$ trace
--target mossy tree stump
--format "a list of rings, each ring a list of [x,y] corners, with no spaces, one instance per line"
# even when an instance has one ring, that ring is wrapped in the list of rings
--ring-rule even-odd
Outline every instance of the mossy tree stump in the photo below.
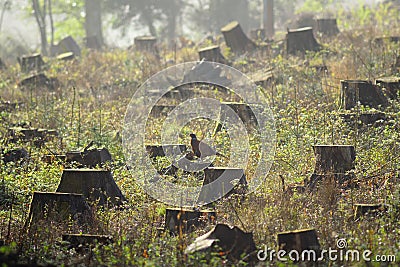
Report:
[[[398,77],[383,77],[375,80],[375,84],[381,88],[390,99],[398,99],[400,90],[400,78]]]
[[[317,33],[319,33],[324,36],[329,37],[337,35],[339,32],[339,30],[337,24],[337,20],[333,18],[325,18],[321,19],[316,19],[315,22],[315,28]]]
[[[200,61],[203,60],[213,62],[215,62],[228,65],[229,63],[222,54],[219,46],[217,45],[215,46],[211,46],[203,48],[198,51]]]
[[[171,233],[175,234],[179,234],[180,232],[184,233],[188,233],[192,232],[198,228],[206,226],[209,223],[213,223],[216,219],[216,212],[212,210],[187,209],[184,208],[167,208],[165,218],[165,228]]]
[[[243,169],[237,168],[215,167],[209,167],[204,170],[204,178],[202,187],[197,203],[201,205],[210,201],[208,200],[216,200],[221,198],[226,197],[232,194],[245,194],[247,191],[247,183],[245,174]]]
[[[341,80],[341,104],[344,109],[349,110],[353,108],[358,106],[358,103],[374,108],[384,107],[388,106],[388,100],[384,95],[382,91],[378,86],[373,84],[369,81],[361,80]]]
[[[45,63],[42,58],[41,54],[37,53],[36,54],[24,56],[17,58],[21,68],[21,71],[27,73],[33,71],[41,71]]]
[[[121,205],[126,200],[118,186],[115,182],[110,171],[87,169],[64,169],[61,180],[57,189],[57,192],[81,194],[85,196],[89,200],[103,206],[108,204],[113,205]]]
[[[282,232],[277,234],[278,250],[283,250],[287,252],[293,251],[297,251],[300,256],[302,252],[306,250],[312,250],[316,252],[316,258],[318,258],[318,253],[320,246],[317,235],[315,229],[303,229],[301,230]]]
[[[286,37],[286,47],[287,53],[288,55],[293,54],[305,54],[306,51],[318,51],[320,50],[320,46],[314,37],[313,31],[313,27],[306,27],[304,28],[295,29],[291,30],[288,30]]]
[[[256,44],[247,37],[243,31],[240,25],[237,21],[232,21],[232,22],[228,24],[221,29],[221,31],[224,37],[226,43],[229,48],[231,48],[232,52],[236,54],[242,54],[246,52],[251,51],[257,48]]]

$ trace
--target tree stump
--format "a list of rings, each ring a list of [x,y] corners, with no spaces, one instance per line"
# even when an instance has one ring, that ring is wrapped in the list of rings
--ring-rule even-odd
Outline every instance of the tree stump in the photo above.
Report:
[[[33,71],[38,71],[42,70],[42,69],[45,64],[45,63],[42,58],[41,54],[37,53],[38,54],[35,54],[27,56],[23,56],[19,58],[18,59],[21,69],[21,71],[27,73]]]
[[[400,36],[385,36],[383,37],[378,37],[374,39],[374,43],[378,46],[382,46],[386,44],[393,43],[399,43],[400,41]]]
[[[375,84],[380,87],[385,94],[391,99],[398,99],[400,88],[400,78],[398,77],[383,77],[375,80]]]
[[[162,145],[146,145],[146,150],[150,158],[162,157],[166,156],[165,155],[164,149],[168,154],[177,155],[184,153],[187,149],[186,145],[182,144],[166,144]]]
[[[344,173],[353,169],[356,156],[354,146],[340,145],[318,145],[313,147],[316,160],[315,166],[314,173],[319,174],[340,173]]]
[[[65,162],[66,160],[66,156],[64,155],[58,155],[54,154],[56,155],[45,155],[42,157],[42,161],[48,164],[53,164],[57,162]]]
[[[42,221],[48,221],[53,223],[60,222],[68,224],[71,220],[79,226],[83,226],[90,227],[93,222],[93,215],[91,209],[81,194],[61,193],[56,193],[34,192],[30,207],[29,214],[25,224],[25,227],[31,228],[35,226],[40,226]]]
[[[179,234],[180,232],[184,233],[188,233],[192,232],[198,228],[206,226],[209,223],[214,223],[216,219],[216,212],[211,210],[200,210],[177,208],[167,208],[165,218],[165,228],[171,233],[175,234]]]
[[[215,62],[228,65],[229,63],[222,54],[219,46],[218,45],[216,46],[211,46],[201,49],[198,51],[199,55],[199,59],[200,61],[204,60],[206,61]]]
[[[247,191],[247,183],[245,175],[243,169],[236,168],[216,167],[211,167],[204,169],[204,178],[202,187],[197,203],[201,205],[208,202],[213,199],[219,199],[223,197],[227,197],[233,194],[239,194],[244,195]],[[208,188],[204,186],[209,185]]]
[[[315,252],[316,259],[318,257],[320,246],[317,235],[315,229],[304,229],[300,230],[292,231],[278,233],[277,236],[278,246],[279,246],[278,250],[283,250],[287,252],[293,251],[297,251],[301,255],[303,251],[308,250],[316,251]],[[310,261],[314,261],[311,258]]]
[[[381,89],[377,86],[368,81],[360,80],[341,80],[341,105],[344,109],[349,110],[359,105],[358,104],[369,106],[373,108],[386,107],[388,106],[388,100],[384,95]]]
[[[72,60],[76,57],[75,56],[73,52],[68,52],[60,54],[56,57],[57,59],[58,60],[65,61]]]
[[[243,31],[240,25],[237,21],[233,21],[222,28],[221,31],[224,37],[226,43],[229,48],[231,48],[232,52],[236,54],[242,54],[246,52],[251,51],[257,48],[256,44],[247,37]]]
[[[158,55],[157,42],[157,38],[153,36],[139,36],[134,38],[134,44],[137,51],[142,51],[150,53],[154,55]]]
[[[377,216],[388,210],[388,206],[384,204],[355,204],[354,207],[354,220],[356,220],[362,217],[367,215],[372,216]]]
[[[337,24],[337,20],[335,19],[330,19],[326,18],[324,19],[319,19],[315,20],[315,26],[316,32],[321,34],[321,35],[329,37],[337,35],[339,32],[339,30]]]
[[[288,30],[288,32],[286,36],[286,45],[287,53],[288,55],[293,54],[297,54],[299,53],[304,55],[306,51],[318,51],[320,50],[320,46],[314,37],[312,27],[304,27],[306,28],[301,28],[292,30]]]
[[[87,169],[64,169],[61,180],[57,189],[57,192],[81,194],[91,201],[95,202],[102,206],[109,204],[116,205],[121,205],[126,200],[118,186],[115,182],[110,171]]]
[[[232,227],[225,224],[217,224],[211,231],[195,239],[196,240],[185,249],[185,254],[189,254],[197,252],[214,252],[218,255],[227,257],[232,262],[237,262],[238,260],[242,260],[246,262],[256,260],[257,257],[250,255],[257,250],[253,237],[253,233],[247,233],[237,227]]]
[[[57,79],[58,78],[48,78],[45,74],[41,73],[37,73],[39,74],[34,74],[24,79],[18,83],[19,86],[23,88],[25,87],[35,89],[41,89],[46,88],[50,90],[54,90],[57,87],[59,83]]]
[[[112,161],[112,157],[108,150],[105,148],[93,148],[91,149],[86,149],[82,151],[70,151],[66,153],[66,161],[70,163],[75,162],[76,162],[80,164],[85,167],[93,168],[99,165],[103,165],[107,162]]]
[[[51,49],[51,55],[54,56],[60,55],[66,53],[71,53],[75,56],[80,56],[81,54],[81,50],[79,46],[76,42],[71,36],[67,36],[58,42],[58,44],[53,46]]]

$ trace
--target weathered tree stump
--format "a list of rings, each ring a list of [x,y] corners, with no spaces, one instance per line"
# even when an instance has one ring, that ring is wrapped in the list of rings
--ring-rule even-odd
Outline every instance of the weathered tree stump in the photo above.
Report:
[[[182,144],[165,144],[163,145],[146,145],[146,150],[149,155],[150,158],[162,157],[166,156],[164,151],[173,155],[176,155],[184,153],[187,149],[186,145]]]
[[[14,149],[6,151],[2,156],[3,162],[6,164],[10,162],[14,162],[15,163],[23,161],[28,158],[29,158],[29,155],[27,151],[23,148],[17,148],[19,149]]]
[[[195,239],[195,241],[186,248],[185,253],[189,254],[197,252],[214,252],[221,256],[226,256],[230,261],[234,262],[241,260],[248,262],[256,260],[256,257],[249,255],[256,251],[256,246],[253,237],[253,233],[246,233],[237,227],[233,227],[223,224],[217,224],[211,231]]]
[[[384,95],[381,89],[377,86],[368,81],[360,80],[341,80],[341,104],[344,109],[349,110],[355,107],[360,103],[362,105],[366,105],[375,108],[384,107],[388,106],[388,100]]]
[[[86,198],[103,206],[108,204],[117,205],[121,205],[126,200],[118,186],[115,182],[110,171],[87,169],[64,169],[61,180],[57,189],[57,192],[83,194]]]
[[[287,53],[288,55],[293,54],[299,54],[297,53],[303,54],[307,51],[316,51],[320,50],[320,46],[314,37],[313,32],[313,28],[311,27],[306,27],[304,28],[289,30],[286,36],[286,45]]]
[[[177,208],[167,208],[165,218],[165,228],[171,233],[175,234],[179,234],[180,232],[184,233],[188,233],[192,232],[198,228],[206,226],[209,223],[213,223],[216,219],[216,212],[211,210],[200,210]]]
[[[228,65],[229,63],[222,54],[219,46],[217,45],[215,46],[211,46],[203,48],[198,51],[199,55],[199,59],[200,61],[204,60],[206,61],[215,62]]]
[[[79,163],[83,166],[91,168],[95,167],[99,165],[102,165],[108,162],[112,161],[112,157],[108,150],[105,148],[94,148],[90,149],[88,148],[82,151],[70,151],[66,153],[66,161],[70,163],[75,162]]]
[[[356,220],[362,217],[367,215],[372,216],[377,216],[387,211],[388,210],[388,206],[384,204],[355,204],[354,207],[354,219]]]
[[[62,240],[66,242],[70,243],[70,248],[76,248],[87,247],[91,247],[95,246],[99,244],[106,245],[112,244],[113,240],[111,236],[104,235],[100,235],[78,234],[63,234],[62,236]]]
[[[26,87],[35,89],[39,89],[46,88],[50,90],[54,90],[58,85],[59,83],[57,79],[58,78],[48,78],[45,74],[41,73],[37,74],[35,74],[28,77],[20,81],[18,84],[21,87]]]
[[[221,31],[223,34],[226,43],[229,48],[231,48],[232,52],[236,54],[242,54],[246,52],[251,51],[257,48],[256,44],[247,37],[243,31],[240,25],[237,21],[233,21],[222,28]]]
[[[277,234],[277,239],[279,250],[283,250],[287,252],[293,251],[297,251],[301,255],[302,251],[309,250],[315,251],[316,259],[318,257],[320,246],[317,235],[315,229],[303,229],[301,230],[282,232]],[[311,257],[310,261],[314,261]]]
[[[272,70],[268,69],[261,69],[259,70],[248,74],[249,77],[255,84],[264,88],[268,88],[267,87],[272,85],[273,79],[273,74]]]
[[[41,54],[37,54],[39,53],[27,56],[23,56],[19,58],[18,59],[21,69],[21,71],[27,73],[31,71],[40,71],[45,64],[45,63],[42,58]]]
[[[383,77],[375,80],[375,84],[380,87],[385,94],[391,99],[398,99],[399,95],[400,87],[400,78],[398,77]]]
[[[156,55],[158,55],[157,42],[157,38],[153,36],[139,36],[134,38],[134,44],[137,51],[142,51],[150,53]]]
[[[54,222],[63,222],[68,224],[71,220],[78,225],[88,227],[92,225],[93,221],[93,215],[91,209],[81,194],[61,193],[56,193],[34,192],[30,207],[29,214],[25,226],[31,228],[37,225],[40,227],[40,222],[45,221]]]
[[[322,19],[316,19],[315,22],[315,26],[316,32],[328,37],[334,36],[338,34],[339,32],[339,30],[337,24],[337,20],[335,19],[331,19],[326,18]]]
[[[228,110],[227,106],[233,110],[239,117],[248,131],[250,131],[256,128],[258,124],[257,119],[250,106],[246,104],[242,103],[230,102],[222,102],[222,107],[219,122],[216,126],[214,130],[214,134],[222,130],[223,124],[229,119]],[[230,118],[233,119],[235,118]]]
[[[208,203],[212,199],[219,199],[223,197],[227,197],[233,194],[245,194],[247,191],[247,183],[245,175],[243,169],[236,168],[216,167],[210,167],[205,169],[204,170],[204,178],[202,187],[197,203],[201,204]],[[209,184],[211,186],[204,187]]]
[[[354,168],[354,163],[356,156],[354,146],[338,145],[319,145],[317,146],[313,146],[316,161],[315,164],[314,172],[308,182],[308,187],[314,188],[318,182],[327,178],[332,177],[341,184],[353,177],[350,175],[345,174]]]
[[[356,156],[354,146],[340,145],[318,145],[313,147],[316,160],[315,166],[314,173],[319,174],[340,173],[344,173],[353,169]]]
[[[80,56],[81,54],[81,50],[79,46],[76,42],[71,36],[67,36],[58,42],[58,44],[53,46],[51,49],[51,55],[54,56],[55,56],[67,53],[71,53],[75,56]]]

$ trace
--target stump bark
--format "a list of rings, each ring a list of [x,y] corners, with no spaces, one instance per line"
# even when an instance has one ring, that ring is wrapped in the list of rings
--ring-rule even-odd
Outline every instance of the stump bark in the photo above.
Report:
[[[400,78],[398,77],[383,77],[375,80],[375,84],[380,87],[385,94],[391,99],[398,99],[400,88]]]
[[[87,169],[64,169],[61,180],[57,189],[57,192],[81,194],[91,201],[95,202],[103,206],[108,204],[115,205],[121,205],[126,200],[118,186],[115,182],[110,171]]]
[[[68,36],[59,41],[57,45],[55,45],[51,48],[51,52],[52,56],[55,56],[60,55],[66,53],[73,53],[74,56],[80,56],[81,54],[81,49],[74,39],[70,36]]]
[[[232,227],[225,224],[217,224],[211,231],[195,239],[195,241],[186,248],[185,253],[188,254],[201,251],[204,252],[214,252],[221,256],[226,256],[230,261],[234,262],[241,260],[248,262],[256,260],[256,257],[251,255],[257,249],[253,237],[253,233],[247,233],[237,227]]]
[[[356,156],[354,146],[338,145],[319,145],[313,147],[316,161],[315,166],[314,173],[319,174],[340,173],[344,173],[353,169]]]
[[[139,36],[134,38],[134,44],[137,51],[143,51],[156,55],[158,55],[157,42],[157,38],[153,36]]]
[[[316,19],[315,22],[315,26],[316,32],[321,34],[321,35],[329,37],[337,35],[339,32],[339,30],[337,24],[337,20],[335,19],[331,19],[325,18],[323,19]]]
[[[182,144],[167,144],[163,145],[146,145],[146,150],[149,155],[150,158],[163,157],[165,156],[165,151],[169,154],[178,155],[184,153],[187,149],[186,145]]]
[[[85,200],[82,194],[62,193],[58,192],[54,193],[34,192],[30,207],[29,213],[25,225],[29,229],[40,224],[41,221],[60,222],[68,223],[72,219],[77,225],[89,227],[93,222],[93,215],[91,209]]]
[[[341,105],[344,109],[349,110],[359,105],[358,104],[369,106],[373,108],[386,107],[388,106],[388,100],[384,95],[381,89],[377,86],[368,81],[360,80],[341,80]]]
[[[216,212],[211,210],[200,210],[177,208],[167,208],[165,218],[165,227],[170,233],[175,234],[179,234],[180,232],[184,233],[188,233],[192,232],[198,228],[206,226],[209,223],[214,223],[216,219]]]
[[[313,32],[313,28],[311,27],[304,27],[306,28],[301,28],[292,30],[288,30],[288,32],[286,36],[286,45],[287,53],[288,55],[293,54],[305,54],[306,51],[316,51],[320,50],[320,46],[314,37]]]
[[[20,65],[21,69],[21,71],[27,73],[33,71],[38,71],[42,70],[42,69],[45,64],[45,63],[42,58],[41,54],[38,53],[36,54],[25,56],[23,56],[17,59]]]
[[[383,204],[355,204],[354,207],[354,219],[356,220],[366,215],[375,216],[376,216],[384,212],[388,209],[387,205]]]
[[[91,35],[93,36],[87,36],[86,39],[86,47],[90,49],[96,50],[100,50],[102,47],[102,43],[99,37],[95,35]]]
[[[198,52],[199,54],[199,59],[200,61],[204,60],[206,61],[215,62],[228,65],[229,63],[222,54],[219,46],[211,46],[200,49]]]
[[[254,50],[257,47],[255,43],[248,38],[243,31],[240,25],[237,21],[233,21],[222,28],[221,31],[224,37],[226,43],[228,47],[230,47],[233,53],[238,54],[242,54],[246,52]]]
[[[277,234],[277,239],[279,248],[287,252],[293,251],[293,250],[297,251],[300,255],[305,250],[312,250],[318,253],[320,246],[317,235],[316,231],[313,229],[303,229],[301,230],[282,232]]]
[[[200,205],[208,202],[213,199],[217,200],[223,197],[226,197],[232,194],[245,194],[247,191],[247,183],[245,175],[243,169],[236,168],[214,167],[211,167],[204,169],[204,178],[202,188],[199,196],[197,201]]]

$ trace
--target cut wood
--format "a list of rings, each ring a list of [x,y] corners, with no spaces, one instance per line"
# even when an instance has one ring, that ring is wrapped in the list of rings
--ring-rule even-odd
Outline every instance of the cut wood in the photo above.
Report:
[[[226,43],[229,48],[231,48],[232,52],[236,54],[242,54],[246,52],[254,50],[257,47],[255,43],[248,38],[243,31],[240,25],[237,21],[232,21],[232,22],[228,24],[221,29],[221,31],[223,34]]]
[[[383,95],[382,89],[368,81],[362,80],[341,80],[341,105],[344,109],[349,110],[355,107],[359,104],[369,106],[373,108],[385,107],[388,106],[388,101],[384,94]]]

